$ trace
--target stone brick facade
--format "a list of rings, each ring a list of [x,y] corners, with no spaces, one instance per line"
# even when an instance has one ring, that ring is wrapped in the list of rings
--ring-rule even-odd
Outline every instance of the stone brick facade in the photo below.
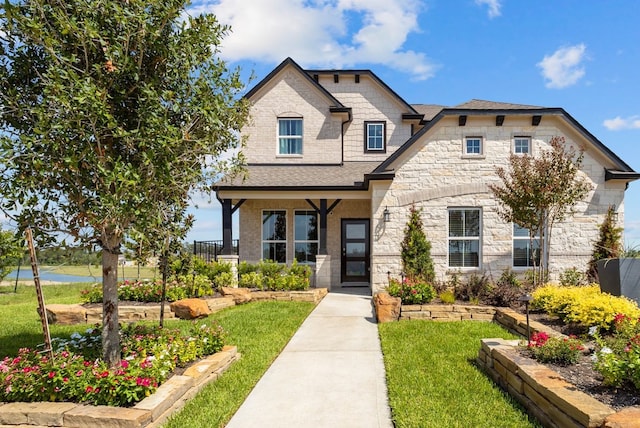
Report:
[[[249,164],[247,183],[236,181],[218,188],[218,197],[243,203],[240,207],[240,259],[255,263],[262,258],[262,210],[283,209],[287,211],[287,263],[294,259],[294,210],[311,210],[310,199],[317,208],[320,200],[340,201],[327,217],[327,255],[319,269],[331,272],[331,287],[340,286],[341,256],[341,219],[370,219],[370,284],[373,292],[384,289],[390,276],[399,277],[401,270],[400,245],[411,205],[421,208],[426,235],[431,242],[437,280],[446,280],[453,272],[465,275],[486,273],[495,279],[506,269],[513,268],[513,225],[505,223],[497,213],[498,203],[489,190],[489,183],[500,184],[495,168],[508,166],[509,155],[514,152],[516,136],[530,138],[530,154],[537,155],[549,148],[549,141],[556,136],[564,137],[567,145],[584,149],[584,159],[579,175],[593,186],[587,197],[576,205],[574,214],[554,226],[550,244],[550,275],[555,280],[564,270],[574,267],[584,270],[608,207],[615,206],[619,224],[623,224],[625,186],[640,176],[561,109],[473,100],[453,108],[408,104],[368,70],[304,70],[288,58],[246,95],[252,103],[252,123],[242,131],[247,138],[244,153]],[[461,269],[449,267],[449,209],[475,208],[480,211],[479,267]],[[303,155],[277,155],[277,120],[280,116],[303,118]],[[365,147],[365,125],[367,121],[385,122],[385,152],[366,152]],[[479,137],[482,142],[481,154],[467,155],[464,151],[466,137]],[[333,171],[340,181],[330,180],[323,171]],[[385,209],[391,214],[388,222],[384,220]],[[337,168],[317,169],[319,165]],[[362,167],[356,175],[354,165]]]

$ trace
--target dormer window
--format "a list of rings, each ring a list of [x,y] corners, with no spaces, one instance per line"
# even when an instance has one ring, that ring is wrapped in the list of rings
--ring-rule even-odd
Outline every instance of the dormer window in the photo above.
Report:
[[[386,122],[365,122],[365,152],[378,152],[382,153],[386,152]]]
[[[278,118],[278,155],[302,155],[303,131],[303,120],[300,118]]]

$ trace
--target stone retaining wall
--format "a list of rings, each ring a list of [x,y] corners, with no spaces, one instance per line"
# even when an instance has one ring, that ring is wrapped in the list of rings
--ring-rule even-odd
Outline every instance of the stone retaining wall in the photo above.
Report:
[[[614,409],[600,402],[587,394],[577,390],[574,386],[563,379],[558,373],[531,359],[521,356],[516,348],[518,344],[518,340],[483,339],[477,360],[478,365],[500,386],[519,402],[546,427],[553,428],[575,427],[631,428],[640,426],[640,408],[634,407],[628,408],[616,413]]]
[[[174,412],[179,409],[208,383],[215,380],[235,362],[241,357],[235,346],[225,346],[222,351],[206,358],[189,367],[183,374],[173,376],[160,386],[155,393],[130,408],[103,406],[93,406],[84,404],[43,402],[35,403],[0,403],[0,426],[37,426],[60,427],[82,427],[157,428]]]
[[[98,324],[102,322],[102,306],[88,307],[78,304],[47,304],[46,309],[49,323],[66,325],[81,324]],[[302,291],[245,291],[246,299],[242,302],[253,301],[303,301],[318,304],[329,291],[325,288],[319,288]],[[119,322],[132,322],[144,320],[160,320],[160,305],[126,305],[119,305],[118,312]],[[211,313],[236,305],[237,297],[229,296],[217,297],[204,298]],[[175,314],[171,312],[168,302],[165,306],[164,319],[175,318]]]

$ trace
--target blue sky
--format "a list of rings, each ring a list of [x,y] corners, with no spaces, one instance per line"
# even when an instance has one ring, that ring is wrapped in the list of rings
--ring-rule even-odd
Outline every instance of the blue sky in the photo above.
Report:
[[[212,12],[233,30],[222,43],[221,57],[234,66],[240,66],[246,76],[254,73],[255,79],[248,84],[249,89],[288,56],[305,68],[369,68],[408,102],[453,106],[474,98],[487,100],[563,108],[635,170],[640,171],[640,4],[637,0],[600,1],[594,0],[531,1],[513,0],[226,0],[217,1],[195,0],[191,12]],[[221,239],[219,205],[199,198],[195,226],[188,236],[189,240]],[[625,246],[640,248],[640,182],[632,182],[625,195]]]

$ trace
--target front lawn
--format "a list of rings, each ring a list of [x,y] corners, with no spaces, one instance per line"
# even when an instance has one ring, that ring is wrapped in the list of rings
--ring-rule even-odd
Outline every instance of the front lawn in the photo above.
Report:
[[[507,339],[516,338],[496,324],[470,321],[442,323],[438,322],[414,320],[380,324],[379,331],[384,356],[392,417],[397,428],[406,427],[539,427],[538,423],[527,415],[525,411],[477,368],[474,363],[482,338],[501,337]]]
[[[235,307],[212,315],[208,318],[217,319],[227,333],[227,343],[236,345],[242,356],[240,360],[235,363],[215,382],[209,384],[197,395],[177,414],[172,416],[164,427],[168,428],[197,427],[222,427],[229,421],[261,377],[278,355],[314,307],[313,303],[299,302],[259,302]],[[259,414],[255,422],[259,425]]]

